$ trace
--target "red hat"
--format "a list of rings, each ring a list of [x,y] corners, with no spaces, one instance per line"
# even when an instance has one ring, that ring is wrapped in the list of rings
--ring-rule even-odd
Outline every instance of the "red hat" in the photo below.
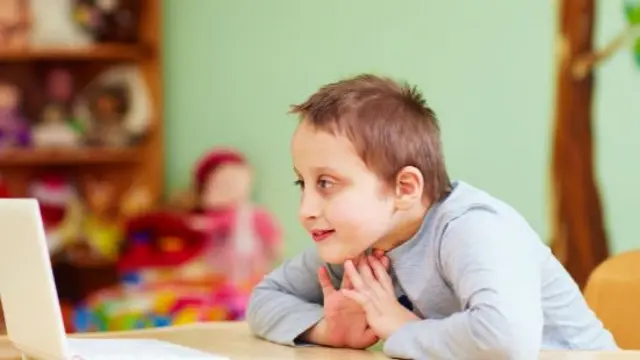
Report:
[[[205,154],[199,161],[196,167],[195,176],[195,185],[198,192],[200,192],[203,185],[209,175],[222,165],[227,164],[246,164],[246,159],[242,154],[232,149],[215,149]]]

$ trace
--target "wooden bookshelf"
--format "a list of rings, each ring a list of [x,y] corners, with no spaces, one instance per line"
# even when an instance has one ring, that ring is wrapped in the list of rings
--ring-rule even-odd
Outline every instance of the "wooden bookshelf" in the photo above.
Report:
[[[21,49],[0,49],[0,61],[21,61],[30,62],[38,60],[57,60],[62,61],[89,60],[128,61],[138,61],[152,56],[153,52],[152,48],[148,45],[99,44],[85,47],[53,48],[31,49],[27,48]]]
[[[131,148],[120,149],[102,148],[52,149],[30,148],[0,149],[0,175],[14,196],[24,196],[25,182],[45,172],[57,172],[63,175],[76,176],[92,175],[114,178],[121,188],[119,194],[124,193],[132,182],[146,186],[155,203],[161,200],[164,182],[163,159],[163,124],[161,62],[161,0],[140,0],[142,4],[141,18],[138,30],[138,41],[134,43],[100,43],[79,47],[42,47],[0,48],[0,79],[29,86],[50,67],[61,66],[71,70],[74,76],[77,88],[81,88],[93,80],[98,73],[114,65],[135,64],[140,69],[151,98],[152,118],[143,141]],[[38,108],[43,89],[24,91],[28,108]],[[31,111],[28,118],[37,120],[37,111]]]
[[[151,113],[146,131],[141,140],[131,147],[121,148],[95,147],[65,148],[42,148],[37,146],[21,148],[0,147],[0,176],[11,197],[29,197],[31,184],[40,177],[53,174],[66,178],[82,192],[82,182],[91,179],[107,182],[116,189],[110,200],[118,204],[133,185],[142,186],[151,197],[152,206],[160,205],[164,183],[163,159],[164,155],[163,134],[163,116],[161,47],[162,37],[161,24],[162,0],[139,0],[142,6],[136,41],[123,43],[95,42],[91,45],[79,47],[3,47],[0,43],[0,80],[11,83],[21,90],[21,109],[32,124],[40,121],[43,107],[46,102],[44,75],[54,68],[62,67],[72,74],[75,92],[80,91],[106,69],[120,65],[136,65],[149,95]],[[83,263],[66,263],[53,254],[52,261],[62,308],[67,309],[77,300],[95,289],[107,286],[115,281],[115,268],[111,262],[90,267],[90,258]],[[0,334],[4,325],[0,306]]]
[[[80,149],[11,149],[0,151],[0,166],[41,166],[60,165],[77,166],[87,164],[99,165],[100,164],[130,164],[144,161],[141,151],[137,148],[115,149]]]

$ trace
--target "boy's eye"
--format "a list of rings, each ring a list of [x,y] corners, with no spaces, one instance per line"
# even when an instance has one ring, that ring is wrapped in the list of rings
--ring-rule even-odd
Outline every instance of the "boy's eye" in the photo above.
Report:
[[[318,186],[323,189],[327,189],[333,187],[334,184],[335,186],[335,183],[329,180],[325,179],[320,179],[318,182]]]
[[[304,182],[301,180],[296,180],[294,183],[294,185],[300,188],[300,189],[304,189]]]

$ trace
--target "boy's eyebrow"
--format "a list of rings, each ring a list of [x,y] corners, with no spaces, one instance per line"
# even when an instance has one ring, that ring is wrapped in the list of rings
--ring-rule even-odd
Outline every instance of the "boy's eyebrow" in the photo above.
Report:
[[[312,167],[312,169],[315,174],[330,173],[336,174],[338,171],[330,167],[324,166],[318,166],[316,167]],[[297,174],[295,175],[301,176],[300,173],[296,167],[293,167],[293,171]]]
[[[315,167],[313,168],[314,172],[319,173],[337,173],[337,171],[336,170],[326,166],[321,166],[319,167]]]

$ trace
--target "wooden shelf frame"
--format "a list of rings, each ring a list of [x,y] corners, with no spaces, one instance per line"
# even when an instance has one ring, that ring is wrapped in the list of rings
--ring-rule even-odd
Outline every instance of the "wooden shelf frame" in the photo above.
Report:
[[[25,92],[32,91],[31,80],[36,79],[47,69],[55,66],[70,67],[78,79],[76,86],[81,87],[102,71],[112,66],[127,63],[138,66],[149,91],[152,109],[151,120],[144,141],[132,148],[118,149],[84,147],[64,149],[29,148],[19,149],[0,149],[0,176],[7,185],[11,195],[21,197],[26,195],[27,184],[42,174],[58,172],[71,178],[91,176],[113,182],[121,196],[133,182],[144,186],[151,195],[154,204],[159,205],[163,201],[164,181],[163,101],[162,60],[162,0],[142,0],[144,9],[141,14],[137,43],[98,43],[82,47],[29,47],[10,49],[0,49],[0,64],[4,72],[13,73],[13,78],[7,80],[27,84]],[[42,96],[37,94],[28,98],[29,108],[37,108]],[[36,121],[38,114],[26,114],[30,120]]]
[[[85,47],[35,48],[0,49],[0,61],[44,61],[48,60],[57,61],[107,60],[136,61],[153,56],[153,52],[152,47],[146,44],[99,44]]]
[[[19,166],[40,166],[63,165],[118,164],[129,164],[143,161],[142,154],[138,148],[109,149],[107,148],[79,148],[57,149],[12,149],[0,150],[0,167]]]

